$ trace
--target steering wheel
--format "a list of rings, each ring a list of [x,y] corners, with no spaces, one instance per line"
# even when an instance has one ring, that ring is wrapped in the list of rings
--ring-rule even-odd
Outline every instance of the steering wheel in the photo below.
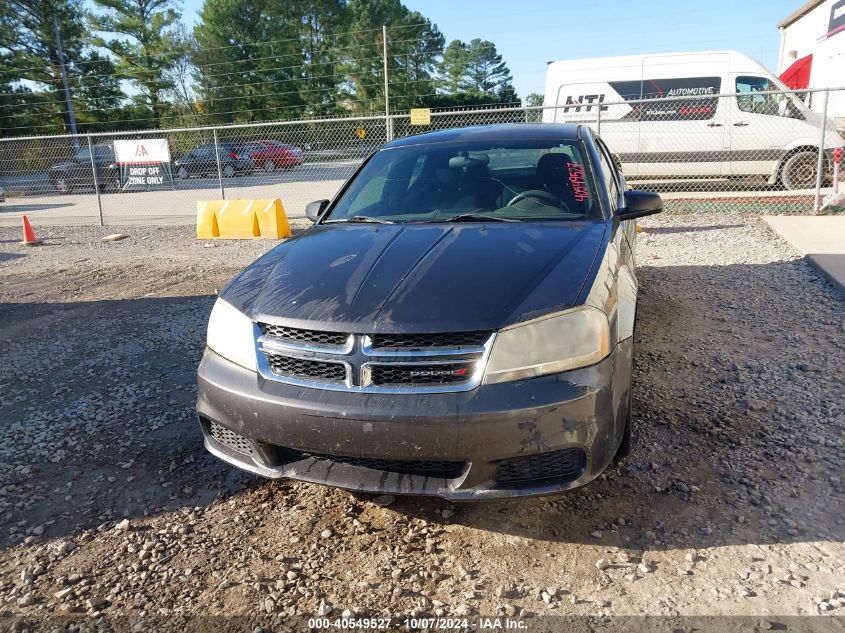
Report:
[[[557,206],[569,211],[568,207],[563,200],[553,194],[543,190],[526,190],[513,197],[505,206],[512,206],[521,201],[527,199],[532,198],[549,203],[553,206]]]

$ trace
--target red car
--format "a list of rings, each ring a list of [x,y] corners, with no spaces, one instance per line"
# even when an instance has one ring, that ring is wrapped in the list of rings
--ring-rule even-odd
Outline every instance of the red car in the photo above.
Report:
[[[303,150],[299,147],[273,140],[257,140],[241,144],[238,148],[238,152],[248,154],[254,161],[257,168],[269,172],[279,168],[295,168],[303,163]]]

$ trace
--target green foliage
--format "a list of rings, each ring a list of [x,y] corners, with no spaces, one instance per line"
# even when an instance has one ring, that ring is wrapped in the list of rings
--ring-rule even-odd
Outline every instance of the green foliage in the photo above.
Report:
[[[181,22],[176,0],[91,0],[87,14],[81,0],[6,0],[0,3],[0,135],[68,132],[69,117],[65,107],[53,20],[58,21],[79,132],[194,126],[217,123],[248,122],[384,112],[383,24],[387,26],[388,69],[391,112],[417,107],[468,107],[492,103],[509,104],[517,101],[509,71],[493,43],[476,38],[467,44],[455,39],[446,49],[443,34],[427,17],[396,0],[204,0],[197,25],[190,32]]]
[[[91,31],[113,36],[108,39],[100,34],[93,37],[93,43],[111,52],[117,59],[117,69],[120,76],[130,80],[141,90],[155,118],[160,119],[166,110],[166,104],[162,102],[163,93],[174,89],[169,73],[179,55],[178,40],[176,33],[180,14],[175,7],[175,0],[93,0],[96,9],[89,17]]]
[[[530,107],[538,107],[543,105],[544,99],[544,95],[537,93],[530,93],[526,98],[526,105]]]
[[[451,95],[465,93],[471,95],[481,95],[486,99],[486,103],[513,103],[518,101],[512,82],[512,76],[506,64],[492,42],[476,38],[468,43],[457,40],[452,41],[445,50],[439,66],[439,86],[444,93]]]

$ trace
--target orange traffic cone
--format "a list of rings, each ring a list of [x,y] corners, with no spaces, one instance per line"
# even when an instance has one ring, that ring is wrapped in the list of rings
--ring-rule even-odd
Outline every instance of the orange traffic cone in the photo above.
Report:
[[[43,241],[37,238],[35,233],[26,215],[23,215],[23,240],[20,245],[34,246],[43,244]]]

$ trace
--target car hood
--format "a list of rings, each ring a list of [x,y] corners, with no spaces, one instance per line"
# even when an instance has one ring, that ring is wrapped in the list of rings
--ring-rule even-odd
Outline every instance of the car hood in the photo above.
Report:
[[[354,332],[436,332],[493,329],[574,305],[605,240],[606,225],[599,222],[522,223],[410,224],[403,225],[343,224],[318,225],[277,247],[239,274],[220,295],[254,320],[282,322],[290,326]]]

